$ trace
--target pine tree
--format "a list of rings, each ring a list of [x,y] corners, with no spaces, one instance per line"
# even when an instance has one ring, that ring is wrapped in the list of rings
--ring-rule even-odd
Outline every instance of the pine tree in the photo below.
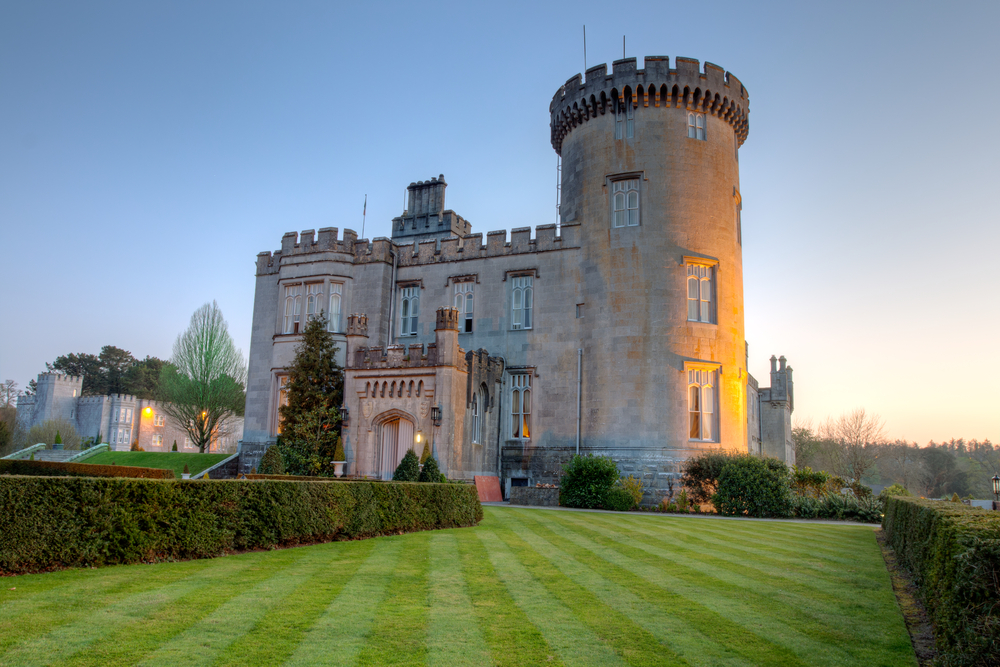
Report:
[[[175,440],[174,439],[171,451],[176,452],[178,451],[177,441]]]
[[[62,444],[62,439],[59,430],[57,430],[54,441],[54,444]]]
[[[433,456],[429,456],[424,463],[418,479],[419,482],[423,482],[440,483],[442,476],[436,460]]]
[[[328,331],[325,313],[307,323],[293,363],[288,369],[287,402],[281,409],[283,446],[287,473],[299,475],[331,475],[334,468],[331,462],[334,458],[341,422],[339,410],[343,400],[343,371],[336,360],[337,347],[334,343],[333,335]]]
[[[423,465],[426,463],[427,459],[431,457],[431,453],[429,443],[425,440],[423,451],[420,457],[420,464]]]
[[[420,475],[419,458],[411,447],[406,453],[394,472],[393,481],[412,482],[418,481]]]
[[[261,459],[258,471],[259,474],[281,475],[285,474],[285,468],[280,448],[276,445],[271,445],[266,451]]]

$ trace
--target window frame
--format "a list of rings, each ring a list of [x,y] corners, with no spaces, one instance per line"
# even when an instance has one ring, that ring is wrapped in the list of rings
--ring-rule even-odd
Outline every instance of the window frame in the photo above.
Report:
[[[692,111],[688,113],[688,138],[703,141],[707,141],[707,115],[700,112]]]
[[[683,258],[686,304],[686,322],[713,325],[718,325],[717,282],[719,261],[711,258],[693,257],[687,256]],[[697,295],[692,295],[692,280],[698,283]],[[692,317],[692,306],[695,310],[695,317]]]
[[[453,305],[459,312],[460,327],[459,333],[473,333],[474,311],[474,282],[466,279],[466,281],[454,282],[453,299]]]
[[[282,318],[281,334],[300,334],[303,327],[301,319],[302,301],[304,286],[301,282],[284,284],[284,295],[282,313]]]
[[[343,308],[343,290],[344,284],[341,282],[329,282],[328,295],[327,301],[329,308],[327,312],[328,316],[328,331],[335,333],[342,333],[341,319],[341,315]],[[333,307],[336,300],[336,308]]]
[[[629,90],[624,93],[621,97],[616,99],[615,118],[615,126],[614,135],[616,140],[626,139],[630,139],[634,138],[634,116],[635,106],[633,102],[633,93]]]
[[[420,285],[414,284],[408,285],[399,285],[399,291],[400,305],[399,336],[417,336],[419,333],[419,317]]]
[[[533,285],[534,273],[523,273],[509,276],[511,283],[511,307],[510,311],[511,317],[511,330],[531,330],[534,324],[533,317]]]
[[[704,363],[685,363],[683,370],[685,374],[685,388],[688,417],[687,426],[688,441],[693,442],[716,443],[720,442],[719,426],[720,422],[720,381],[722,369],[720,364]]]
[[[641,226],[641,189],[642,175],[629,174],[610,178],[611,192],[611,227],[617,229]]]

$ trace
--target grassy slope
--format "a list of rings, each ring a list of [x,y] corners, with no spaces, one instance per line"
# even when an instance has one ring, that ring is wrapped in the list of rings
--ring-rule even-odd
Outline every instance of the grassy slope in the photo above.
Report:
[[[4,579],[0,594],[0,664],[121,665],[374,664],[467,665],[916,665],[915,660],[872,529],[864,527],[728,521],[491,508],[478,528],[427,532],[187,562],[68,571]]]
[[[176,477],[180,478],[183,471],[184,465],[188,465],[191,474],[196,474],[226,458],[230,454],[209,454],[170,452],[129,452],[109,451],[98,453],[79,462],[83,463],[108,465],[113,462],[118,465],[125,466],[171,469],[175,472]]]

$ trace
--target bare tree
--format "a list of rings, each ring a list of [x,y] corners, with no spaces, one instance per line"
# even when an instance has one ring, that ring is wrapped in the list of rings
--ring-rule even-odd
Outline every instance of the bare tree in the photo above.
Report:
[[[163,368],[160,384],[164,399],[169,402],[162,409],[184,428],[203,454],[212,442],[227,435],[226,429],[232,417],[243,414],[245,401],[246,365],[241,351],[236,348],[228,332],[228,326],[215,301],[199,308],[192,316],[189,328],[178,337],[174,345],[171,363]]]
[[[16,402],[21,393],[18,387],[17,382],[11,379],[6,379],[0,386],[0,407],[12,408],[16,406]]]
[[[899,483],[904,487],[910,490],[914,490],[916,485],[922,481],[924,473],[923,462],[918,445],[904,440],[897,440],[890,443],[885,443],[881,448],[882,452],[879,463],[879,468],[884,478],[887,478]]]
[[[984,472],[993,475],[1000,474],[1000,449],[996,448],[988,439],[982,442],[975,440],[971,441],[968,446],[968,456],[980,466]]]
[[[862,407],[842,415],[837,419],[826,423],[823,428],[825,435],[834,441],[837,445],[835,452],[835,465],[837,473],[855,483],[860,483],[863,476],[874,467],[880,453],[880,447],[885,439],[884,421],[877,415],[867,413]]]

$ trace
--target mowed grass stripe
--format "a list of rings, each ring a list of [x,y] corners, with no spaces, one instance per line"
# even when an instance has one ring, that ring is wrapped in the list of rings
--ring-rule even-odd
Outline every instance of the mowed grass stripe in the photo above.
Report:
[[[507,545],[502,542],[492,530],[479,530],[478,535],[488,553],[497,575],[506,587],[509,594],[564,662],[571,665],[621,665],[625,664],[610,646],[603,643],[592,630],[580,621],[572,610],[551,596],[548,590],[524,568]]]
[[[33,575],[25,575],[8,579],[16,590],[2,592],[18,598],[0,606],[0,657],[14,646],[51,631],[55,627],[90,616],[96,608],[109,605],[129,595],[151,590],[199,571],[208,566],[208,561],[194,561],[170,573],[166,573],[154,582],[136,572],[150,569],[145,565],[125,566],[92,570],[73,570]],[[54,586],[44,586],[46,577],[54,579]],[[77,585],[66,579],[81,578]],[[42,592],[35,593],[40,587]]]
[[[669,649],[666,654],[674,654],[692,666],[715,667],[726,666],[743,667],[754,663],[717,641],[709,634],[702,632],[688,621],[685,610],[676,606],[668,609],[642,598],[614,579],[604,576],[596,569],[573,556],[582,550],[555,534],[533,517],[504,517],[505,523],[510,523],[512,530],[538,553],[546,558],[567,577],[587,589],[603,604],[617,611],[637,624]],[[596,561],[601,560],[588,552],[583,554],[584,560]]]
[[[430,561],[429,582],[430,606],[427,639],[427,664],[431,667],[480,667],[491,663],[488,647],[477,623],[472,621],[475,615],[462,570],[457,541],[453,531],[436,531],[430,536],[429,555]]]
[[[672,561],[671,573],[694,585],[713,587],[724,595],[729,587],[742,589],[741,597],[757,608],[769,608],[773,615],[786,619],[791,627],[827,642],[849,644],[860,635],[870,634],[872,627],[871,620],[893,599],[887,576],[879,587],[880,580],[856,575],[849,581],[842,581],[836,589],[841,595],[820,593],[805,583],[811,577],[803,576],[800,580],[762,573],[752,565],[754,559],[725,557],[708,549],[695,549],[682,542],[663,541],[639,532],[611,526],[602,529],[601,522],[594,522],[593,528],[611,539],[645,551],[655,557]],[[867,545],[859,545],[858,561],[875,560],[879,554],[869,554],[869,559],[863,558]],[[856,594],[845,600],[843,593],[845,586]],[[703,582],[703,576],[708,576],[709,585]],[[849,621],[844,623],[845,609]]]
[[[692,601],[700,601],[714,611],[748,628],[753,627],[757,633],[792,651],[810,664],[823,665],[869,664],[862,658],[876,647],[864,644],[858,645],[857,637],[808,616],[778,600],[757,594],[751,587],[730,584],[673,562],[669,559],[649,552],[653,548],[646,545],[631,546],[614,531],[578,522],[575,516],[560,515],[554,522],[568,528],[566,532],[570,539],[648,580],[652,584],[674,591]],[[870,623],[879,624],[878,617],[869,617]],[[838,618],[843,622],[849,616],[846,612]],[[895,654],[897,646],[886,646]]]
[[[397,566],[404,541],[403,537],[393,537],[373,538],[374,547],[369,556],[323,613],[302,637],[297,649],[286,664],[291,665],[315,665],[319,664],[340,665],[353,664],[364,645],[372,627],[376,610],[386,593],[388,584]]]
[[[214,582],[229,579],[238,573],[252,581],[254,573],[247,573],[248,563],[237,558],[216,559],[213,567],[206,567],[195,571],[192,575],[177,579],[153,589],[140,591],[98,608],[91,608],[90,612],[72,622],[63,624],[46,633],[20,644],[2,656],[2,664],[13,664],[26,667],[33,665],[47,665],[64,661],[127,624],[141,619],[190,595],[199,596]],[[230,586],[224,588],[224,592],[210,601],[209,606],[213,608],[238,592]],[[155,566],[147,566],[135,575],[156,579]],[[184,618],[184,628],[198,618]],[[106,642],[97,651],[107,647]]]
[[[478,626],[490,650],[493,664],[502,667],[518,667],[522,665],[563,665],[562,661],[537,628],[513,599],[505,586],[501,583],[485,548],[476,533],[496,520],[489,511],[479,529],[456,531],[456,538],[462,563],[463,574]]]
[[[609,606],[596,594],[583,585],[579,580],[580,571],[573,571],[574,576],[567,576],[555,561],[566,567],[566,557],[536,540],[527,541],[506,522],[500,527],[494,527],[494,532],[500,537],[530,575],[544,586],[552,598],[561,602],[582,624],[587,626],[596,638],[613,649],[624,662],[630,665],[689,665],[669,647],[617,609],[618,605]]]
[[[360,566],[367,560],[376,544],[377,540],[365,540],[300,547],[314,552],[316,561],[323,565],[322,569],[300,585],[278,605],[270,609],[240,641],[230,645],[214,663],[218,667],[242,667],[248,665],[272,665],[281,664],[291,657],[301,642],[304,635],[340,593],[346,583],[352,580]]]
[[[193,666],[210,664],[225,649],[248,632],[271,608],[280,603],[297,588],[317,573],[327,563],[304,550],[294,553],[298,558],[290,562],[273,564],[271,576],[253,586],[241,587],[242,592],[219,606],[211,613],[158,648],[155,653],[139,664],[144,665],[174,665]]]
[[[372,631],[367,637],[357,661],[358,665],[426,665],[426,641],[428,618],[428,553],[429,533],[423,532],[412,536],[403,555],[400,559],[388,585],[389,595],[385,597],[376,611]]]

